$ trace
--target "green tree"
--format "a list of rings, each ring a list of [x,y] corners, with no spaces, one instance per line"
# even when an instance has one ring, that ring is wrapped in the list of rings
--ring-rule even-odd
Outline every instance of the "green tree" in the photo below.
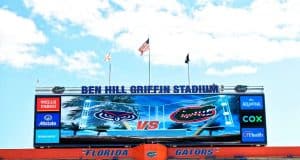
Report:
[[[97,135],[98,136],[99,136],[101,132],[105,132],[111,127],[108,125],[99,125],[101,126],[97,126],[95,130],[98,132]]]
[[[191,127],[189,125],[181,123],[173,123],[170,125],[171,126],[167,128],[169,129],[188,129]]]
[[[72,121],[71,125],[68,126],[69,129],[73,131],[73,136],[76,136],[78,131],[80,130],[79,125],[78,123],[73,123]]]

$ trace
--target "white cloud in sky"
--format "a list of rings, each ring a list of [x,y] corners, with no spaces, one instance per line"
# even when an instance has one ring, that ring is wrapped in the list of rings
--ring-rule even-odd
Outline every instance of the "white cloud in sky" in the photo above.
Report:
[[[32,20],[21,17],[10,11],[5,9],[0,9],[0,18],[1,22],[0,29],[0,63],[7,64],[17,68],[31,67],[33,65],[48,65],[57,67],[70,72],[88,76],[93,77],[100,75],[102,73],[101,69],[101,65],[97,61],[97,56],[95,52],[91,51],[78,51],[71,54],[67,54],[62,52],[59,48],[55,48],[55,53],[46,55],[38,54],[36,45],[42,45],[46,43],[47,39],[43,32],[37,29],[36,25]]]
[[[52,56],[44,56],[35,54],[36,49],[35,45],[42,44],[46,43],[47,39],[43,33],[36,28],[36,26],[32,20],[21,17],[12,12],[5,9],[0,9],[0,19],[1,23],[0,28],[0,63],[4,63],[9,64],[15,67],[21,68],[22,67],[27,67],[33,64],[57,64],[56,58]]]
[[[67,54],[62,52],[63,51],[59,48],[54,48],[55,52],[57,56],[60,60],[60,66],[65,70],[72,73],[73,72],[77,73],[84,76],[95,77],[100,75],[101,73],[102,75],[101,66],[97,61],[99,61],[95,52],[91,51],[78,51],[70,55]]]
[[[192,16],[188,16],[185,12],[185,6],[174,0],[156,2],[156,1],[141,0],[137,1],[121,0],[115,0],[111,1],[116,5],[104,0],[94,0],[88,1],[80,0],[76,1],[70,0],[62,2],[57,0],[25,0],[26,6],[32,9],[33,13],[38,14],[50,21],[57,21],[63,23],[69,22],[72,24],[81,26],[87,34],[117,42],[118,48],[128,49],[138,54],[137,48],[150,36],[150,41],[152,60],[153,64],[180,65],[184,65],[184,58],[187,52],[190,52],[192,63],[197,63],[204,62],[208,64],[213,64],[234,61],[256,63],[270,63],[287,59],[296,58],[300,58],[300,21],[298,20],[300,7],[300,0],[294,0],[281,1],[273,0],[254,0],[252,4],[248,7],[240,8],[232,8],[228,6],[231,1],[227,1],[221,5],[213,5],[210,1],[202,0],[197,2],[204,7],[191,11]],[[120,9],[116,10],[117,5]]]
[[[238,75],[242,75],[253,74],[257,72],[257,68],[255,67],[243,65],[239,66],[235,66],[230,68],[222,69],[224,70],[219,70],[215,68],[208,68],[206,72],[206,74],[216,76],[225,76]]]

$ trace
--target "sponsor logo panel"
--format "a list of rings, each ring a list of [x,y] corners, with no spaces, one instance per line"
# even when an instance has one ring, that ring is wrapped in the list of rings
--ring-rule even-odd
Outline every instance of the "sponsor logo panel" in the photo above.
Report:
[[[242,110],[263,110],[263,97],[261,96],[240,96],[240,106]]]
[[[262,115],[244,115],[242,118],[242,122],[245,123],[263,123],[263,119],[264,120]]]
[[[36,105],[38,113],[40,111],[60,111],[60,97],[38,97],[37,100]]]
[[[59,130],[57,129],[38,129],[36,130],[35,141],[37,143],[59,143]]]
[[[242,128],[242,142],[265,142],[265,137],[266,139],[265,133],[265,129],[263,128]]]
[[[265,112],[262,110],[249,110],[245,111],[241,111],[240,114],[240,123],[242,128],[265,128]]]
[[[37,113],[36,116],[36,127],[39,128],[45,128],[49,127],[50,128],[59,127],[59,120],[60,118],[59,113]]]

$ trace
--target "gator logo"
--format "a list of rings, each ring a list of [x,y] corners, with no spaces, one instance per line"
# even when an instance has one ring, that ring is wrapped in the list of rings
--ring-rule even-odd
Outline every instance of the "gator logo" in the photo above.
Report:
[[[157,152],[153,151],[148,151],[147,154],[148,157],[152,158],[156,156],[157,154]]]
[[[247,87],[246,85],[239,85],[235,86],[234,90],[237,92],[246,92],[248,88]]]
[[[55,94],[61,94],[65,91],[65,87],[56,86],[52,88],[52,92]]]
[[[123,121],[121,120],[127,121],[131,121],[137,119],[137,115],[133,114],[135,113],[129,112],[116,111],[108,110],[101,110],[101,111],[94,114],[94,116],[98,119],[114,121]]]
[[[207,105],[209,106],[192,106],[180,108],[174,112],[170,115],[170,119],[176,122],[182,123],[191,122],[200,122],[205,121],[212,117],[216,115],[216,107],[211,105]]]

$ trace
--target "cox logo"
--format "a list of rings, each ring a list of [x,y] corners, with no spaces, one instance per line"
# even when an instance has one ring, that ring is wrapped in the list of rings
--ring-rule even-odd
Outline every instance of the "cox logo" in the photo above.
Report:
[[[242,118],[243,122],[248,123],[262,123],[263,121],[262,116],[260,115],[244,115]]]

